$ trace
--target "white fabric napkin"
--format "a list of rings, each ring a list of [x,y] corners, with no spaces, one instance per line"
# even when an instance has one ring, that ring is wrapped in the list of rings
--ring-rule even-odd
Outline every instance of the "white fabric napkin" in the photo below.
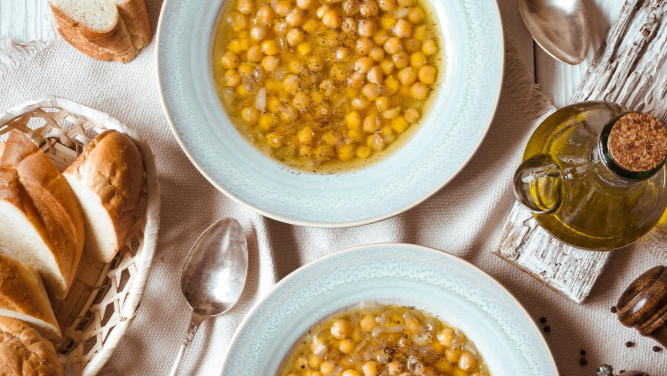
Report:
[[[22,65],[0,80],[3,88],[0,98],[0,109],[46,94],[53,94],[74,100],[109,113],[136,129],[150,141],[157,157],[162,193],[162,217],[158,250],[141,309],[103,373],[122,375],[167,375],[188,325],[189,309],[180,292],[180,273],[183,260],[197,236],[212,222],[223,217],[234,217],[244,225],[250,248],[250,267],[249,278],[240,304],[227,315],[209,321],[202,327],[185,359],[183,374],[218,376],[231,335],[249,309],[271,290],[274,284],[299,266],[341,249],[375,242],[407,242],[437,248],[464,258],[491,274],[515,294],[536,321],[541,317],[546,317],[552,332],[545,335],[563,375],[595,375],[594,368],[601,363],[610,363],[618,370],[640,369],[655,375],[667,375],[667,350],[655,354],[651,349],[656,343],[620,325],[609,310],[629,283],[644,271],[667,260],[663,246],[643,253],[641,249],[616,255],[584,305],[576,305],[490,253],[497,243],[500,228],[513,202],[510,181],[531,130],[550,107],[532,83],[532,78],[512,54],[508,54],[504,86],[499,107],[489,133],[477,153],[459,176],[433,197],[407,213],[379,223],[350,229],[326,230],[291,226],[267,219],[235,203],[214,189],[195,169],[177,145],[160,106],[154,57],[155,42],[142,52],[136,60],[126,65],[99,62],[86,57],[62,41],[57,41],[28,63]],[[148,1],[154,27],[157,22],[160,0]],[[587,367],[579,366],[581,349],[586,350]],[[625,348],[625,341],[636,342],[634,348]]]

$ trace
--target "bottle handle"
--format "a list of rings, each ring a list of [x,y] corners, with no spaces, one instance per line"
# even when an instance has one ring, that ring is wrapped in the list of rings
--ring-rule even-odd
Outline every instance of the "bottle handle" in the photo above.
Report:
[[[563,180],[562,173],[558,165],[547,154],[540,154],[524,161],[517,170],[514,177],[514,192],[516,199],[535,214],[547,214],[555,212],[560,207],[562,200],[562,184]]]

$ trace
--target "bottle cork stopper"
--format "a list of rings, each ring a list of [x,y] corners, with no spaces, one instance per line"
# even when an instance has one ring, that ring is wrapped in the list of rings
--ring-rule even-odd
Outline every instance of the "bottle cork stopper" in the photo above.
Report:
[[[628,171],[639,172],[651,171],[664,162],[667,155],[667,127],[654,117],[645,113],[628,113],[615,122],[608,139],[608,147],[612,157],[619,166]]]

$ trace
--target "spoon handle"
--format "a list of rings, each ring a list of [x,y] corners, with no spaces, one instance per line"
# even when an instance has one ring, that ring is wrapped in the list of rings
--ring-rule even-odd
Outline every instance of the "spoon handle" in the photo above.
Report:
[[[190,324],[188,330],[187,334],[181,346],[174,362],[171,370],[169,376],[176,376],[179,370],[185,353],[189,347],[193,340],[196,334],[198,329],[202,323],[206,318],[205,317],[193,312]]]

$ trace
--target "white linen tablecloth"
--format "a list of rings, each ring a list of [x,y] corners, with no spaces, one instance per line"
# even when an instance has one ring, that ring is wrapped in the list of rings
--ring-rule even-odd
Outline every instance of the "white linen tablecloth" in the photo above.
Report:
[[[545,335],[562,375],[594,375],[597,365],[610,362],[617,370],[641,369],[653,375],[667,375],[667,349],[656,353],[651,349],[657,343],[620,324],[610,310],[628,283],[649,268],[667,261],[667,252],[659,247],[647,251],[617,252],[587,301],[582,306],[569,301],[490,253],[497,243],[500,228],[513,203],[510,182],[528,137],[543,113],[545,101],[532,85],[532,79],[513,55],[508,54],[505,82],[499,107],[489,133],[480,149],[460,175],[433,197],[417,207],[397,217],[374,224],[350,229],[328,230],[297,227],[267,219],[235,203],[217,191],[199,174],[180,149],[170,130],[160,104],[154,56],[157,43],[152,43],[130,64],[104,63],[86,57],[59,39],[33,59],[1,78],[0,109],[46,94],[58,95],[107,112],[139,131],[151,144],[157,158],[162,194],[162,216],[158,250],[140,311],[105,370],[105,374],[130,375],[167,375],[188,325],[190,310],[180,292],[180,274],[182,262],[198,234],[217,218],[234,217],[244,225],[250,248],[250,268],[248,281],[239,305],[228,314],[204,323],[184,361],[183,374],[218,375],[231,335],[249,309],[268,292],[275,283],[300,266],[337,250],[364,244],[382,242],[406,242],[437,248],[468,260],[496,278],[518,298],[536,321],[541,317],[547,318],[551,331]],[[161,0],[148,0],[154,27],[157,23]],[[588,366],[580,366],[580,350],[586,350]],[[637,344],[630,349],[624,345],[631,340]]]

